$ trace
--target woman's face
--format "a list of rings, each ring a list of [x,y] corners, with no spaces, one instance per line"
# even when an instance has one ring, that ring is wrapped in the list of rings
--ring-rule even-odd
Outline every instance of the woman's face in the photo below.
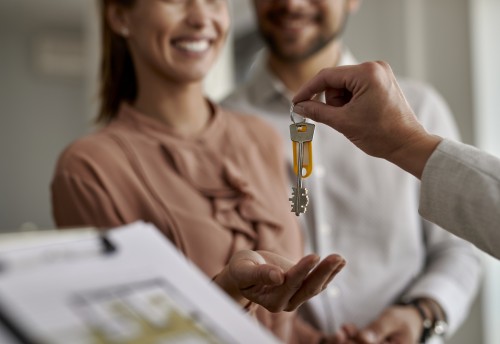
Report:
[[[128,31],[126,38],[131,52],[137,74],[146,73],[145,75],[159,75],[178,82],[188,82],[201,80],[211,68],[224,44],[229,25],[229,14],[226,0],[136,0],[133,6],[123,11],[123,23]]]

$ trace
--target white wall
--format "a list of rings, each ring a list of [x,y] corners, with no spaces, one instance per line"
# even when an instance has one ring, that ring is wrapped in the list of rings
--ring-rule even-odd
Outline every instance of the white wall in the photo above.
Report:
[[[84,120],[82,109],[84,105],[82,94],[84,84],[81,78],[47,75],[36,67],[36,43],[40,36],[50,36],[62,34],[66,37],[72,37],[77,40],[83,36],[78,22],[64,23],[52,21],[43,16],[34,16],[24,8],[18,8],[12,12],[4,10],[0,12],[0,171],[0,230],[15,230],[27,223],[33,223],[41,227],[53,227],[50,213],[49,184],[57,155],[69,141],[83,132]]]

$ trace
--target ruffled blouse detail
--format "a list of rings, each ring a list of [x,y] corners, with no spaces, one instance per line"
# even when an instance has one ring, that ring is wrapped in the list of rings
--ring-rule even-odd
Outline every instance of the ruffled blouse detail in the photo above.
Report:
[[[277,222],[272,207],[265,207],[266,201],[265,196],[251,187],[249,182],[250,178],[244,166],[239,164],[238,157],[233,146],[242,144],[231,133],[225,113],[218,107],[212,104],[213,115],[206,129],[202,134],[196,137],[185,138],[178,135],[169,127],[157,120],[140,113],[128,104],[122,104],[117,120],[121,125],[132,126],[150,138],[157,141],[164,153],[166,159],[180,176],[211,203],[214,220],[226,229],[239,232],[258,243],[263,238],[257,239],[265,230],[280,231],[282,225]]]

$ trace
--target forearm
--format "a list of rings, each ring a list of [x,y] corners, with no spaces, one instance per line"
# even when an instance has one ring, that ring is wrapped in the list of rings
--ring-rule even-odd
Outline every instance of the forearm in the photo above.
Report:
[[[441,137],[424,132],[420,133],[416,133],[412,136],[397,149],[384,158],[392,163],[398,166],[420,180],[426,164],[433,152],[442,140]]]
[[[500,232],[497,227],[500,220],[500,178],[497,173],[500,169],[500,159],[481,151],[474,147],[445,139],[432,156],[425,168],[422,180],[422,189],[419,210],[422,216],[454,234],[473,243],[481,249],[500,259],[500,251],[496,243],[500,242]]]

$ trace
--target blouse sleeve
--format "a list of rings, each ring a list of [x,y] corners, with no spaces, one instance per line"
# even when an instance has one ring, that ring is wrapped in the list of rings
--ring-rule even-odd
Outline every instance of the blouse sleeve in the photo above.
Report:
[[[65,171],[55,176],[51,186],[52,208],[53,217],[56,224],[60,228],[64,227],[91,226],[99,228],[115,227],[123,224],[109,196],[98,184],[91,181],[82,180],[79,176],[71,175]]]

